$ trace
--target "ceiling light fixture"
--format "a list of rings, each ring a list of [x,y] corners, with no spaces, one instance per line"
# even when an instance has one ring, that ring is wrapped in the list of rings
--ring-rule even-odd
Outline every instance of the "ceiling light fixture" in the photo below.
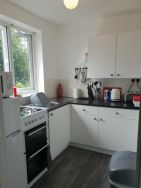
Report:
[[[71,9],[71,10],[76,8],[78,4],[79,0],[64,0],[64,4],[67,9]]]

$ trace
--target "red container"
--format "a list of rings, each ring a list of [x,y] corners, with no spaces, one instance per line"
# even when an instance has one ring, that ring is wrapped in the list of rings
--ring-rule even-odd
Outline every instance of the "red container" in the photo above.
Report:
[[[63,96],[63,89],[61,84],[59,83],[56,91],[57,97],[58,98],[62,98]]]
[[[17,95],[17,89],[15,84],[13,87],[13,96],[16,97]]]
[[[136,101],[141,101],[141,96],[137,95],[135,95],[134,97],[133,95],[133,100]]]

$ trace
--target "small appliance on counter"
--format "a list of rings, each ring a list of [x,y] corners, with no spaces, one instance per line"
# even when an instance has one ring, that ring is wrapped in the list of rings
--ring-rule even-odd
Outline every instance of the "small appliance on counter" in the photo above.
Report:
[[[104,87],[103,90],[103,99],[106,100],[114,102],[118,102],[121,101],[122,97],[121,98],[122,90],[123,89],[116,87]]]
[[[139,95],[134,95],[133,98],[133,103],[135,107],[139,107],[140,105],[141,100],[141,96]]]
[[[140,96],[140,94],[135,93],[131,92],[127,92],[124,96],[124,102],[129,103],[133,103],[133,97],[136,96]]]
[[[5,96],[5,98],[13,95],[13,86],[12,73],[10,72],[0,72],[0,88],[2,95],[3,99]]]

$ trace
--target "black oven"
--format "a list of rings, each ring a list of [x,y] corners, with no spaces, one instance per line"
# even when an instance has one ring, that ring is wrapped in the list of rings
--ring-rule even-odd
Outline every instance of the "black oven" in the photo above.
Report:
[[[50,152],[49,150],[49,146],[47,142],[47,127],[46,122],[45,122],[25,132],[25,139],[26,157],[27,169],[28,183],[29,183],[37,176],[46,168],[47,168],[48,161],[48,157]]]

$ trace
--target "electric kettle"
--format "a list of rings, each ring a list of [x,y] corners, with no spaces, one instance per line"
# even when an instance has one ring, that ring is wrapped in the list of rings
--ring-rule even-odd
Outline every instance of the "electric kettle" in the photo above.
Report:
[[[109,90],[107,96],[108,94],[108,100],[111,101],[116,101],[114,102],[118,101],[117,102],[121,100],[121,90],[117,88],[114,88]]]

